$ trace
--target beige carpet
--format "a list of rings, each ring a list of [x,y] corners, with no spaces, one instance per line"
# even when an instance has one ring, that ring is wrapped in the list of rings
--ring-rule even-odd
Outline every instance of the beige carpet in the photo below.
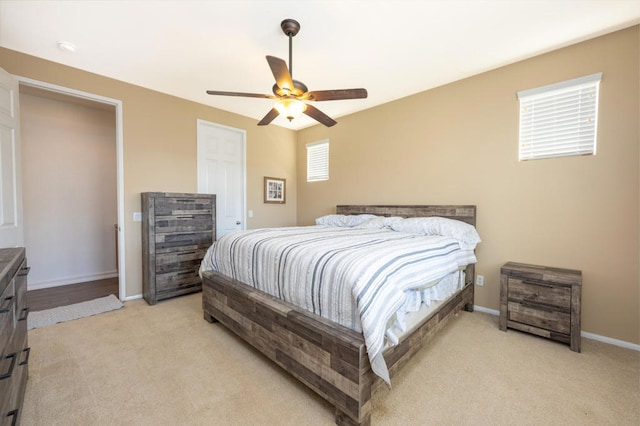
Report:
[[[333,408],[218,324],[209,324],[203,320],[200,293],[150,305],[141,300],[126,302],[124,309],[29,331],[31,351],[30,373],[22,419],[22,425],[329,425],[334,423]],[[372,424],[380,425],[640,425],[640,353],[583,338],[583,353],[573,353],[567,346],[515,331],[498,331],[497,317],[477,312],[460,314],[394,380],[391,392],[384,389],[375,397]]]

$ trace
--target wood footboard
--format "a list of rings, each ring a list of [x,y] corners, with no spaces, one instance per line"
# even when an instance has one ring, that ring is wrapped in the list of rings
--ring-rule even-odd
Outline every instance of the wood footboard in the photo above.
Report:
[[[384,382],[372,372],[362,335],[216,272],[203,272],[203,307],[205,319],[210,322],[219,321],[232,331],[336,407],[336,423],[342,425],[369,425],[371,420],[371,398],[374,390]],[[391,376],[395,375],[411,358],[452,316],[465,307],[473,307],[473,283],[469,283],[457,294],[445,303],[419,326],[415,331],[396,346],[388,349],[384,354]]]

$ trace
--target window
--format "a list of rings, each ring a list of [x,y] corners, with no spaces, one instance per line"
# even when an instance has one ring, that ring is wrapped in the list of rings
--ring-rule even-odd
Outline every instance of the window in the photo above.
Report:
[[[329,140],[322,141],[306,144],[307,154],[307,182],[327,180],[329,179]]]
[[[555,157],[596,154],[597,117],[599,84],[603,73],[598,73],[592,75],[519,92],[517,94],[520,104],[519,160],[528,160]]]

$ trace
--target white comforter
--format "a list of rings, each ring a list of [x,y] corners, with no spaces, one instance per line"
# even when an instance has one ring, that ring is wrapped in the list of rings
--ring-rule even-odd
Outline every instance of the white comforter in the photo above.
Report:
[[[405,291],[432,283],[448,274],[476,261],[473,249],[461,250],[458,240],[448,237],[419,235],[385,229],[363,229],[327,226],[310,226],[304,227],[274,228],[235,232],[223,236],[209,249],[201,265],[201,271],[214,270],[359,332],[363,333],[373,371],[389,384],[388,370],[382,354],[387,323],[406,300]]]

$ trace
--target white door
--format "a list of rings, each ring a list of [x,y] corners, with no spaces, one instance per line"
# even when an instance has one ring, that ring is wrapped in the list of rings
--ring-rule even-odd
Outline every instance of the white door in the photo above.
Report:
[[[22,219],[21,157],[20,146],[19,92],[18,83],[10,74],[0,68],[0,247],[24,246],[24,239]]]
[[[231,231],[245,229],[245,156],[246,134],[244,130],[237,129],[201,120],[197,120],[197,153],[198,193],[216,194],[216,234],[217,238]]]

